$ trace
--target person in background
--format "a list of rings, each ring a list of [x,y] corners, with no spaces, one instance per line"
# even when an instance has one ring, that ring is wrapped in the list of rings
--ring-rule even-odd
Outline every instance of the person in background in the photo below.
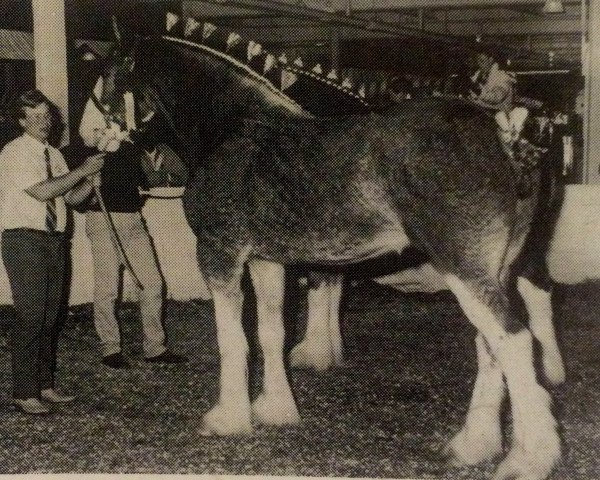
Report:
[[[162,321],[164,293],[164,283],[150,237],[141,215],[143,200],[140,194],[140,188],[145,189],[150,186],[141,163],[142,148],[129,140],[127,131],[113,121],[109,127],[99,105],[90,99],[86,105],[80,125],[79,132],[85,146],[108,152],[105,165],[101,172],[101,195],[133,269],[144,289],[140,291],[140,310],[143,334],[143,346],[145,361],[151,363],[174,364],[187,362],[187,358],[172,352],[166,348],[166,337]],[[86,216],[86,232],[91,242],[94,270],[94,324],[102,346],[103,364],[111,368],[120,369],[130,368],[130,363],[122,353],[119,323],[116,316],[116,302],[118,297],[121,267],[121,261],[113,243],[110,225],[97,201],[90,204]],[[98,99],[102,90],[102,77],[95,86],[95,95]]]
[[[148,185],[152,187],[181,187],[187,185],[188,175],[188,170],[184,163],[171,147],[165,143],[158,143],[155,145],[148,145],[144,146],[141,159],[142,168],[148,181]]]
[[[514,108],[514,102],[516,79],[513,75],[501,69],[495,58],[495,54],[491,50],[482,48],[475,54],[475,59],[478,69],[471,79],[474,87],[470,93],[470,99],[475,103],[496,112],[495,117],[498,127],[498,135],[504,147],[511,151],[513,143],[518,139],[528,115],[528,109],[520,107]]]
[[[65,228],[67,220],[66,204],[80,203],[91,195],[93,177],[103,166],[105,154],[101,153],[86,158],[82,165],[70,172],[60,151],[50,145],[48,139],[53,127],[50,101],[39,90],[30,90],[20,95],[17,100],[14,118],[23,134],[7,144],[0,153],[0,221],[2,230],[1,245],[2,258],[7,272],[16,312],[16,320],[11,330],[13,404],[21,411],[30,414],[47,414],[50,410],[44,402],[55,403],[71,402],[76,397],[59,394],[54,387],[54,369],[56,353],[57,321],[65,286],[66,250]]]

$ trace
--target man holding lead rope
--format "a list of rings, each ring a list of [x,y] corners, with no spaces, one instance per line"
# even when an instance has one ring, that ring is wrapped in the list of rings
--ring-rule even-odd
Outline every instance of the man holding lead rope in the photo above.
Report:
[[[72,402],[76,397],[59,393],[54,388],[54,376],[60,307],[64,292],[67,257],[67,240],[65,234],[67,219],[66,204],[75,205],[85,200],[92,192],[92,180],[104,164],[104,153],[86,157],[79,167],[69,171],[61,152],[47,142],[53,127],[52,104],[39,90],[30,90],[20,95],[16,101],[14,117],[23,134],[7,144],[0,153],[0,226],[2,230],[2,257],[9,280],[17,318],[11,328],[11,340],[13,403],[23,413],[38,415],[50,413],[47,403],[57,404]]]
[[[187,359],[168,350],[162,320],[164,293],[164,283],[153,246],[141,215],[143,202],[139,189],[147,187],[147,178],[140,162],[141,148],[129,139],[129,129],[134,128],[133,99],[130,94],[125,98],[127,127],[111,120],[105,106],[99,103],[104,79],[100,78],[85,108],[79,130],[80,135],[86,146],[107,152],[106,161],[101,173],[101,185],[97,190],[97,201],[92,203],[86,213],[86,232],[91,242],[94,268],[94,324],[102,346],[103,364],[111,368],[122,369],[131,367],[128,360],[122,353],[119,325],[116,315],[116,303],[118,295],[121,265],[127,268],[140,289],[140,312],[142,320],[144,357],[146,362],[169,364],[184,363]]]

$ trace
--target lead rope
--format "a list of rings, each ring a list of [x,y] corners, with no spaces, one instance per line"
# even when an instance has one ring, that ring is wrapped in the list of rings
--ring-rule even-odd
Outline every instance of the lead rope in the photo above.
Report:
[[[128,258],[109,211],[107,209],[102,196],[99,186],[94,184],[93,188],[99,203],[102,212],[108,224],[111,238],[114,247],[117,254],[125,268],[130,274],[137,288],[143,290],[144,288],[136,274]]]

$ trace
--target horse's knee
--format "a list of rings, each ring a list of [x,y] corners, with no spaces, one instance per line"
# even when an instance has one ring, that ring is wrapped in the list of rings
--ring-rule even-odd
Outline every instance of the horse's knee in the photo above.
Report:
[[[258,309],[277,314],[281,313],[283,309],[285,282],[285,274],[284,267],[280,264],[272,262],[260,260],[252,260],[249,264],[250,274],[256,295]]]

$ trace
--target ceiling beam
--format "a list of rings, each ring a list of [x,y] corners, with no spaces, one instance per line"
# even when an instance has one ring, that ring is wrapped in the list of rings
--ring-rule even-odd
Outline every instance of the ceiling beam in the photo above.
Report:
[[[351,0],[351,6],[352,10],[362,10],[366,9],[373,10],[406,9],[414,9],[423,8],[430,9],[453,8],[490,8],[522,6],[530,6],[542,8],[545,0]],[[337,11],[345,10],[347,4],[347,0],[331,0]],[[564,4],[580,5],[581,0],[563,0]],[[280,0],[290,4],[292,0]]]
[[[460,36],[493,35],[539,35],[580,34],[581,24],[580,19],[570,15],[557,18],[551,23],[539,17],[527,18],[487,18],[476,21],[467,18],[460,20],[458,15],[446,20],[435,18],[428,18],[424,25],[426,30]],[[221,26],[228,26],[239,29],[246,28],[262,28],[266,29],[312,27],[324,25],[319,19],[309,18],[297,18],[275,15],[250,16],[246,15],[242,17],[226,15],[220,15],[209,18],[215,23]],[[418,29],[418,17],[403,17],[403,21],[395,24]],[[359,37],[363,36],[356,30]],[[367,17],[358,17],[367,20]]]
[[[316,8],[299,5],[295,0],[282,0],[226,0],[224,1],[237,8],[260,10],[264,12],[273,13],[296,19],[310,19],[315,20],[322,24],[364,30],[381,35],[418,38],[422,40],[429,40],[449,44],[455,44],[463,40],[448,35],[425,31],[414,28],[397,26],[390,23],[344,15]],[[183,8],[184,16],[194,16],[195,11],[199,13],[203,10],[202,5],[223,5],[224,0],[207,0],[206,2],[184,1]]]
[[[444,23],[444,30],[432,30],[427,20],[425,30],[411,26],[404,26],[374,19],[363,18],[332,11],[333,2],[339,2],[339,0],[302,0],[303,4],[299,4],[297,0],[190,0],[182,2],[184,17],[191,16],[207,17],[202,12],[206,6],[212,6],[209,10],[226,7],[259,11],[299,20],[313,20],[322,26],[337,26],[350,34],[341,36],[345,39],[360,38],[378,38],[393,37],[418,39],[424,41],[432,41],[454,46],[472,47],[473,39],[469,36],[487,32],[475,31],[471,33],[459,29],[451,34]],[[321,30],[316,26],[312,28],[298,29],[273,28],[257,33],[256,37],[269,36],[276,42],[278,37],[283,42],[290,39],[309,38],[311,42],[322,42]],[[370,8],[382,6],[392,7],[397,10],[400,2],[405,9],[408,3],[411,9],[417,0],[351,0],[355,2],[362,2]],[[497,3],[531,5],[544,2],[536,0],[460,0],[460,5],[481,4],[497,5]],[[438,7],[449,0],[420,0],[420,6],[424,3]],[[502,28],[490,30],[488,34],[506,33],[506,23]],[[536,52],[526,53],[532,60],[545,57]],[[511,47],[507,45],[506,54],[511,55],[515,53],[523,54],[523,50],[510,52]],[[540,20],[540,24],[549,25],[555,22]],[[573,29],[575,24],[569,24],[568,28]],[[453,5],[458,5],[458,1],[452,0]],[[569,3],[577,0],[562,0]],[[546,33],[545,29],[540,33]]]
[[[466,21],[451,21],[447,22],[437,21],[431,21],[427,22],[427,28],[433,31],[442,32],[454,35],[461,35],[465,36],[476,35],[525,35],[530,34],[534,35],[547,34],[573,34],[581,32],[581,20],[572,18],[558,19],[558,18],[550,22],[540,19],[521,21],[516,20],[512,21],[484,21],[477,23]]]

